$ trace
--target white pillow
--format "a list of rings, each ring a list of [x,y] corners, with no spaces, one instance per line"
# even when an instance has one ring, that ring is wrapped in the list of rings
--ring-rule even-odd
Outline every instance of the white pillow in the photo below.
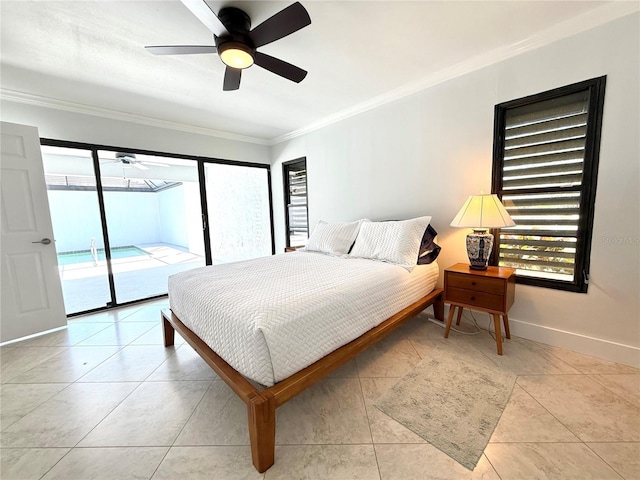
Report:
[[[322,220],[318,222],[303,250],[312,251],[335,255],[344,255],[348,253],[357,236],[362,220],[353,222],[333,223],[328,223]]]
[[[399,265],[411,271],[417,262],[420,245],[424,233],[431,220],[431,216],[424,216],[408,220],[402,221],[370,222],[366,221],[362,223],[354,246],[350,254],[351,257],[365,258],[387,262]]]

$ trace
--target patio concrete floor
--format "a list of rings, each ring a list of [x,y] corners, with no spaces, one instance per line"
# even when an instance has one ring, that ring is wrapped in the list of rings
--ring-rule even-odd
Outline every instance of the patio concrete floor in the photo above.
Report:
[[[151,297],[167,293],[167,279],[170,275],[205,265],[204,257],[183,250],[176,246],[164,244],[155,244],[151,245],[134,245],[145,251],[149,255],[122,258],[111,260],[116,290],[116,299],[119,304]],[[103,307],[111,300],[109,290],[106,260],[99,260],[95,266],[93,262],[78,263],[59,266],[66,312],[68,315]]]

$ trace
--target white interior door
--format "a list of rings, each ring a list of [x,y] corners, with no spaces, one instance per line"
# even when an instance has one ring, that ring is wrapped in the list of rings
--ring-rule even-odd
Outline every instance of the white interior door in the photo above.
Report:
[[[38,130],[34,127],[1,122],[0,167],[1,236],[0,240],[1,298],[0,343],[66,325],[66,317],[58,268],[41,155]]]

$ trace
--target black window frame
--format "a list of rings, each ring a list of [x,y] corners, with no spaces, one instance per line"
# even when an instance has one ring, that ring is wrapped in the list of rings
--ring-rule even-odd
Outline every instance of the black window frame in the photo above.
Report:
[[[205,247],[205,265],[212,265],[212,255],[209,229],[208,208],[206,196],[206,186],[204,168],[205,164],[221,164],[262,169],[266,170],[268,191],[271,247],[271,254],[275,255],[275,240],[271,168],[270,164],[245,161],[232,160],[213,157],[207,157],[134,148],[80,142],[40,137],[40,146],[61,147],[82,150],[91,152],[96,184],[95,189],[98,195],[98,206],[101,219],[105,256],[108,260],[107,265],[109,286],[111,299],[105,306],[67,315],[69,318],[128,305],[132,305],[158,298],[168,297],[166,293],[155,296],[124,302],[118,302],[116,292],[111,262],[111,251],[103,192],[109,189],[103,187],[98,152],[103,151],[122,152],[195,161],[197,165],[202,217],[203,239]]]
[[[309,236],[309,218],[308,203],[309,199],[308,194],[308,174],[306,157],[302,157],[288,161],[282,163],[283,181],[284,208],[285,224],[285,234],[286,240],[285,247],[299,247],[303,245],[291,245],[290,222],[289,214],[290,196],[289,171],[301,165],[304,165],[305,177],[305,190],[306,202],[304,205],[306,212],[306,227],[307,239]]]
[[[573,281],[566,281],[526,275],[516,275],[517,283],[574,292],[586,293],[588,289],[590,262],[599,160],[606,80],[606,75],[496,105],[494,112],[494,141],[492,175],[492,192],[502,199],[505,194],[536,193],[561,191],[561,187],[551,187],[544,189],[529,189],[503,190],[503,169],[504,163],[506,114],[508,110],[573,94],[583,91],[589,91],[585,144],[581,185],[573,189],[580,192],[579,212]],[[493,232],[496,239],[491,264],[499,266],[500,242],[500,230]]]

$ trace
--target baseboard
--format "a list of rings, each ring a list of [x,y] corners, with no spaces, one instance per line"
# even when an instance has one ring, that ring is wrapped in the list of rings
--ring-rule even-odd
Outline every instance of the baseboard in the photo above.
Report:
[[[510,330],[513,335],[557,347],[631,366],[640,369],[640,348],[606,340],[535,324],[514,319],[509,317]]]
[[[509,317],[510,333],[516,336],[548,345],[561,348],[610,361],[631,366],[640,369],[640,348],[576,333],[534,324]],[[480,328],[494,330],[493,321],[483,312],[473,312],[474,318]],[[471,310],[464,309],[463,321],[468,321],[467,316]],[[444,322],[433,320],[434,323],[444,326]],[[445,309],[447,315],[449,306]]]
[[[58,331],[63,330],[68,328],[68,325],[65,325],[48,330],[36,333],[22,337],[5,341],[0,343],[0,347],[10,346],[9,345],[38,337],[52,333]]]

